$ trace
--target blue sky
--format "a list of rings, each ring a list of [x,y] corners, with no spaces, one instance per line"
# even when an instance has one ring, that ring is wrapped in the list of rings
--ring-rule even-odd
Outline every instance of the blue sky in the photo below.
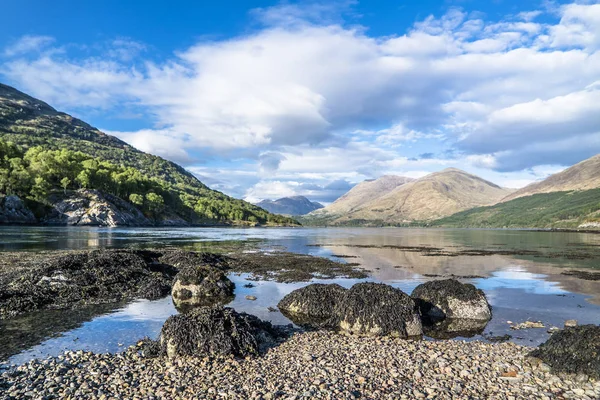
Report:
[[[6,2],[0,33],[0,81],[10,84],[129,142],[134,146],[180,163],[213,188],[253,201],[302,193],[315,201],[330,202],[360,181],[388,174],[418,177],[450,166],[463,169],[505,186],[517,188],[600,152],[600,5],[598,1],[557,2],[549,1],[397,1],[283,2],[263,1],[197,2],[119,1],[109,0],[104,2],[46,1]]]

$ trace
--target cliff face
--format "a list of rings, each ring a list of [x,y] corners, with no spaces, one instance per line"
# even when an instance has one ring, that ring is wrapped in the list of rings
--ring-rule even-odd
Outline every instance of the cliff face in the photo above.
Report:
[[[141,212],[130,204],[114,196],[109,195],[105,195],[98,191],[94,190],[80,190],[69,194],[68,197],[61,200],[56,199],[49,214],[42,218],[41,222],[46,224],[57,225],[98,226],[145,226],[152,225],[151,221],[144,216]]]
[[[37,221],[34,215],[26,206],[18,196],[11,195],[3,197],[0,197],[0,223],[11,224],[35,224]]]
[[[66,197],[57,195],[50,197],[51,204],[48,208],[49,211],[38,219],[19,197],[13,195],[0,198],[0,223],[9,224],[38,224],[64,226],[104,226],[108,227],[127,226],[188,226],[187,222],[175,214],[162,215],[156,220],[148,219],[139,209],[115,196],[104,194],[95,190],[80,190],[68,194]]]

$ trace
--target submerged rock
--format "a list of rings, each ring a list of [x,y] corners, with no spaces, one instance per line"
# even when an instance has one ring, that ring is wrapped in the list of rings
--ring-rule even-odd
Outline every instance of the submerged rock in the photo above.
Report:
[[[418,304],[422,314],[434,318],[441,319],[445,318],[482,320],[487,321],[491,319],[491,308],[483,291],[478,289],[473,284],[464,284],[454,279],[430,281],[417,286],[412,293],[412,297]]]
[[[417,305],[412,298],[400,290],[384,284],[372,283],[358,283],[346,291],[341,299],[335,306],[332,322],[341,332],[367,336],[382,336],[407,337],[418,336],[422,334],[422,327],[420,315]]]
[[[178,268],[191,267],[202,265],[208,265],[211,267],[223,270],[229,269],[228,262],[228,257],[220,254],[204,252],[197,252],[178,249],[161,250],[162,254],[159,259],[160,262],[171,265]]]
[[[537,349],[530,353],[530,356],[538,358],[552,367],[553,372],[561,372],[573,374],[583,374],[596,379],[600,379],[600,326],[594,325],[581,325],[583,326],[568,327],[561,331],[553,334],[546,342],[540,345]]]
[[[278,329],[254,316],[243,313],[239,313],[230,308],[202,307],[196,309],[189,313],[172,316],[166,321],[162,328],[160,338],[161,352],[171,358],[183,356],[217,356],[232,355],[240,357],[256,355],[277,344],[285,335]]]
[[[331,323],[335,306],[341,301],[346,289],[337,284],[311,284],[302,288],[295,290],[287,295],[278,303],[278,307],[284,315],[294,322],[295,324],[311,328],[319,328],[328,327]]]
[[[448,318],[441,321],[426,323],[423,324],[423,330],[425,335],[439,340],[450,339],[460,337],[473,337],[477,335],[481,335],[487,325],[488,321],[484,320],[464,319],[454,319]]]
[[[221,270],[205,265],[200,266],[182,268],[176,277],[172,290],[173,301],[176,307],[186,308],[200,306],[209,306],[219,304],[225,304],[233,299],[233,295],[235,286]]]

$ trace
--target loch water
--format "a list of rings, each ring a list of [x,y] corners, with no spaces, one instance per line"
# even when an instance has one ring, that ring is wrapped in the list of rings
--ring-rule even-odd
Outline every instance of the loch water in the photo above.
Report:
[[[179,246],[186,249],[207,251],[217,243],[251,243],[252,247],[267,251],[285,251],[327,257],[337,261],[359,263],[371,276],[364,280],[348,279],[316,280],[312,282],[338,283],[347,288],[360,281],[384,282],[409,293],[419,284],[439,276],[460,276],[484,291],[493,308],[493,317],[481,334],[455,340],[485,340],[493,336],[511,335],[511,341],[534,347],[549,338],[548,327],[562,327],[566,319],[576,319],[581,324],[600,324],[600,281],[588,280],[564,272],[583,269],[600,271],[600,234],[568,232],[547,232],[515,230],[380,228],[100,228],[68,227],[0,227],[0,251],[27,251],[104,248],[154,248]],[[96,306],[67,311],[42,311],[0,322],[0,353],[11,355],[0,363],[18,365],[31,359],[57,355],[66,350],[83,350],[99,352],[118,352],[145,336],[156,338],[164,321],[177,311],[168,297],[157,301],[138,300],[130,303]],[[277,324],[291,323],[281,313],[269,311],[286,294],[309,283],[281,283],[270,281],[255,281],[247,274],[230,274],[236,285],[236,297],[229,306]],[[512,330],[508,322],[541,321],[547,328]],[[245,295],[256,296],[256,301],[246,300]],[[255,287],[244,287],[250,280]]]

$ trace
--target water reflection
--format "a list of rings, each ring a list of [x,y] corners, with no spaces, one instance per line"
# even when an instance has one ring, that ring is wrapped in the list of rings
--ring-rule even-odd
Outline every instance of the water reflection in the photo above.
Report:
[[[449,320],[430,332],[430,336],[446,335],[482,339],[481,334],[492,336],[511,335],[514,342],[533,346],[547,339],[547,329],[511,330],[507,321],[520,322],[527,320],[542,321],[547,327],[562,326],[565,320],[574,318],[583,323],[600,323],[600,281],[587,281],[574,276],[561,274],[568,268],[600,268],[600,235],[587,234],[489,230],[357,229],[336,229],[191,228],[139,229],[20,227],[0,227],[0,250],[37,250],[133,246],[144,247],[178,246],[205,251],[215,242],[249,240],[265,249],[279,249],[355,262],[371,272],[370,280],[388,283],[410,294],[417,285],[438,276],[470,276],[464,280],[484,290],[493,308],[493,319],[485,326],[467,330]],[[56,329],[48,328],[52,323],[40,318],[28,318],[39,324],[21,323],[21,332],[39,332],[32,340],[21,340],[17,330],[0,325],[3,343],[24,343],[18,350],[28,349],[11,358],[11,362],[19,363],[31,358],[57,354],[64,349],[81,349],[97,351],[118,351],[144,336],[156,338],[165,319],[176,312],[170,299],[155,301],[139,301],[117,309],[91,312],[74,319],[74,324],[55,325]],[[228,305],[277,324],[291,323],[283,314],[272,311],[282,297],[307,283],[252,282],[255,287],[244,287],[250,276],[242,274],[229,277],[236,283],[236,298]],[[465,249],[510,250],[536,251],[532,254],[457,255],[451,254]],[[399,249],[393,246],[433,247],[445,249],[450,255],[429,256],[426,251]],[[362,280],[340,279],[336,280],[314,280],[314,282],[335,283],[348,287]],[[247,295],[256,296],[256,301],[246,300]],[[65,312],[65,321],[71,320]],[[338,258],[334,255],[351,256]]]

